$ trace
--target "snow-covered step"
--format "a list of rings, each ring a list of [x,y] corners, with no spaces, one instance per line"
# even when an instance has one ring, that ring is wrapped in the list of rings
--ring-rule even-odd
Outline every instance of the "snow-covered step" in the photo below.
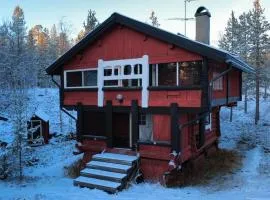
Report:
[[[93,161],[90,162],[86,164],[88,165],[86,165],[88,168],[95,169],[103,170],[113,172],[121,173],[125,174],[129,172],[129,171],[132,167],[132,166],[120,164],[111,163],[107,162]]]
[[[127,176],[127,174],[112,172],[101,170],[86,168],[80,172],[81,176],[83,176],[87,177],[100,179],[105,180],[119,182],[121,183]]]
[[[132,166],[133,162],[135,162],[138,158],[137,156],[133,156],[120,154],[112,153],[100,153],[102,154],[97,154],[92,157],[92,160],[97,161],[109,162],[119,164],[129,165]]]
[[[107,181],[94,178],[91,178],[81,176],[74,180],[74,185],[77,186],[86,187],[94,189],[94,188],[102,190],[109,192],[115,193],[121,187],[121,183],[117,182]]]

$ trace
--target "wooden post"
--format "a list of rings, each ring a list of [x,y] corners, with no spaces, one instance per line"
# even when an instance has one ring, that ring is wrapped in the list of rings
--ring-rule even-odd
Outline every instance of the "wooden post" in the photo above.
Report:
[[[199,146],[202,147],[204,145],[205,141],[205,117],[204,117],[200,119],[199,122]]]
[[[231,105],[230,110],[230,122],[232,122],[233,112],[233,107]]]
[[[217,134],[218,137],[221,136],[220,127],[220,109],[218,106],[218,108],[215,115],[216,115],[216,120]]]
[[[77,131],[77,140],[80,141],[81,141],[83,133],[83,107],[82,103],[79,102],[77,105],[77,127],[76,125]]]
[[[137,142],[139,138],[139,132],[138,115],[138,101],[136,100],[132,100],[131,105],[131,121],[132,119],[131,123],[132,141],[132,148],[135,149],[136,147]]]
[[[105,121],[106,127],[106,131],[107,141],[107,145],[110,149],[111,148],[113,144],[112,140],[113,135],[112,126],[112,101],[107,101],[106,104],[105,108],[105,112],[106,118],[105,116],[106,123]]]
[[[202,90],[202,99],[201,97],[202,102],[202,106],[205,108],[211,109],[210,108],[210,102],[213,100],[209,98],[211,97],[212,98],[209,94],[209,92],[212,93],[209,90],[209,86],[208,73],[208,62],[207,58],[204,57],[203,60],[201,73],[200,80],[201,85],[203,89]]]
[[[171,120],[171,139],[172,151],[176,151],[174,152],[179,153],[181,150],[181,145],[180,147],[181,141],[179,125],[179,119],[178,108],[178,104],[176,103],[172,103],[171,106],[170,110]]]

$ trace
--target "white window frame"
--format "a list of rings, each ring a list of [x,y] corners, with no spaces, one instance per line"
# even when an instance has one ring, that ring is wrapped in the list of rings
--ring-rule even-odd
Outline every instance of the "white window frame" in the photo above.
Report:
[[[73,89],[88,88],[97,88],[98,86],[98,84],[95,85],[97,86],[84,86],[84,71],[97,71],[98,73],[98,68],[86,68],[84,69],[67,70],[64,70],[64,88],[67,89]],[[67,73],[70,72],[82,72],[82,86],[72,87],[68,87],[67,84]]]

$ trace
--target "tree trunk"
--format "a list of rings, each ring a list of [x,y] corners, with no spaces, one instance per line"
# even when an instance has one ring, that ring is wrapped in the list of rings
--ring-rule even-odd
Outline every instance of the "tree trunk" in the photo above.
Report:
[[[259,119],[259,110],[260,102],[259,104],[260,94],[260,90],[259,92],[260,87],[260,83],[259,79],[258,70],[256,73],[256,101],[255,116],[255,123],[257,126]]]

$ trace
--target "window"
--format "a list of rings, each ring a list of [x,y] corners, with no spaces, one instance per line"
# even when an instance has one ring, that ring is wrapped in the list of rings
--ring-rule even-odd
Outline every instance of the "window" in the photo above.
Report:
[[[104,86],[108,86],[106,87],[112,86],[110,87],[115,86],[119,86],[119,81],[117,80],[105,80],[104,82]]]
[[[223,90],[223,76],[213,82],[213,89],[216,90]],[[219,76],[220,74],[221,73],[215,72],[213,72],[213,79]]]
[[[77,71],[75,72],[66,72],[66,87],[81,87],[82,85],[82,73],[81,71]]]
[[[202,63],[200,62],[183,62],[179,64],[180,68],[179,73],[179,85],[182,86],[200,85],[200,79],[201,69]]]
[[[118,65],[106,67],[104,70],[104,87],[141,87],[142,83],[142,66],[141,64],[137,64],[133,65],[125,64],[127,65]]]
[[[138,121],[139,125],[146,125],[146,114],[140,114],[139,117],[139,123]]]
[[[111,76],[112,74],[112,69],[110,68],[106,69],[104,69],[104,76]]]
[[[177,64],[175,63],[167,63],[165,64],[159,64],[158,67],[158,85],[161,86],[176,86],[176,68]]]
[[[150,71],[151,69],[150,78],[150,85],[153,86],[196,86],[200,85],[200,78],[201,74],[202,62],[200,61],[190,61],[186,62],[176,63],[158,64],[154,64],[150,65]]]
[[[90,88],[97,87],[97,70],[95,69],[90,69],[88,70],[69,70],[64,72],[64,84],[65,88]]]
[[[84,86],[97,86],[97,70],[92,70],[90,71],[85,71],[83,72],[84,78]]]
[[[142,65],[141,64],[138,64],[134,65],[134,74],[142,74]]]
[[[129,65],[125,65],[124,68],[124,75],[130,75],[131,73],[131,66]]]

